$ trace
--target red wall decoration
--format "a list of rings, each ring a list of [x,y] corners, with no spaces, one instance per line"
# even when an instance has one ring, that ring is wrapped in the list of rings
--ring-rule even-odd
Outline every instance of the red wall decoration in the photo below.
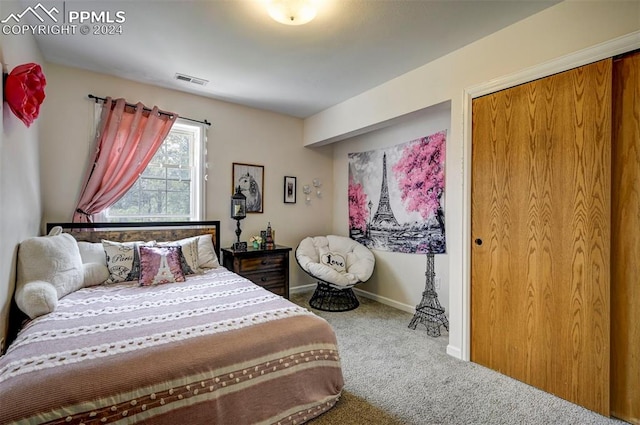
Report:
[[[5,74],[4,85],[4,98],[13,113],[28,127],[35,121],[39,114],[40,107],[45,97],[44,89],[46,84],[46,79],[42,71],[41,66],[35,63],[28,63],[15,67],[9,74]]]

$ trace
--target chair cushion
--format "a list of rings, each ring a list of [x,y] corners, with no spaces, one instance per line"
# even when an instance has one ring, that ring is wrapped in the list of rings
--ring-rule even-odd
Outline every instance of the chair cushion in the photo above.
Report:
[[[301,267],[312,276],[334,285],[341,286],[353,286],[358,283],[366,281],[371,277],[375,264],[375,258],[369,249],[355,241],[347,237],[332,235],[324,236],[308,237],[302,240],[296,250],[296,258]]]
[[[353,286],[361,282],[359,280],[354,274],[346,272],[339,272],[328,266],[320,263],[308,263],[308,267],[307,272],[318,279],[329,283],[333,285],[346,287]]]
[[[359,281],[363,282],[369,279],[374,271],[375,263],[375,258],[372,252],[367,247],[348,237],[332,235],[327,235],[330,250],[339,252],[346,256],[347,264],[347,272],[355,275]]]

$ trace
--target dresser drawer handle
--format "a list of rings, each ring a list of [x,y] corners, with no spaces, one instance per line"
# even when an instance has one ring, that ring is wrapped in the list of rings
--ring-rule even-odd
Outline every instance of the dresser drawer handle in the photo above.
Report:
[[[264,282],[266,282],[268,280],[267,277],[261,277],[261,281]]]
[[[261,263],[263,265],[267,265],[268,263],[268,261],[266,260],[262,260]]]

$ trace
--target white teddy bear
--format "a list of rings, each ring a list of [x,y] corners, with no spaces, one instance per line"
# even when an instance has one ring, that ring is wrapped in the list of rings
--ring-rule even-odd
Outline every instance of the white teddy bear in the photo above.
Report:
[[[62,232],[62,228],[56,227],[46,236],[29,238],[20,244],[18,252],[18,264],[15,300],[19,308],[32,319],[54,311],[60,298],[85,286],[90,286],[104,282],[109,276],[107,266],[99,263],[84,263],[77,242],[71,235]]]

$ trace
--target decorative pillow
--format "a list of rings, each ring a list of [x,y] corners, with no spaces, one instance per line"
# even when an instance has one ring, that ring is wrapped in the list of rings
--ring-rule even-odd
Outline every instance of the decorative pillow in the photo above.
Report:
[[[83,287],[87,287],[99,285],[104,283],[108,280],[110,276],[108,268],[104,264],[92,262],[88,263],[83,263],[84,278],[83,283]]]
[[[63,228],[60,226],[54,226],[49,232],[47,236],[56,236],[61,234],[62,232],[63,234]]]
[[[328,251],[321,254],[320,261],[323,264],[330,267],[338,272],[343,273],[346,271],[346,262],[345,257],[341,254],[336,252]]]
[[[184,256],[191,269],[196,273],[200,272],[202,269],[219,268],[219,262],[214,247],[211,234],[206,234],[169,242],[161,243],[158,245],[173,245],[178,244],[182,247]],[[197,254],[193,254],[193,244],[195,243],[197,247]],[[197,265],[195,269],[193,264]],[[198,260],[194,263],[195,259]]]
[[[208,269],[211,268],[216,268],[220,266],[213,243],[211,234],[204,234],[206,235],[197,236],[198,240],[198,251],[199,267]]]
[[[20,309],[32,319],[49,313],[54,311],[58,304],[58,298],[56,288],[48,282],[37,280],[27,282],[16,291],[15,298],[17,304]]]
[[[115,283],[125,281],[138,281],[140,274],[139,246],[150,246],[155,245],[155,241],[144,242],[140,241],[123,243],[105,240],[101,240],[106,256],[106,261],[110,276],[106,283]]]
[[[177,246],[181,247],[181,267],[185,276],[202,272],[199,266],[198,245],[199,237],[193,237],[176,241],[168,242],[162,242],[158,243],[158,246]]]
[[[103,264],[106,268],[107,264],[105,250],[102,243],[98,242],[95,243],[83,241],[78,241],[78,246],[82,260],[83,264],[90,263],[98,263]]]
[[[57,300],[74,291],[83,287],[84,273],[81,258],[76,240],[69,234],[62,233],[52,236],[33,237],[22,242],[19,247],[18,254],[17,278],[15,299],[19,308],[31,318],[53,311],[57,304]]]
[[[185,277],[182,271],[180,260],[181,254],[181,247],[177,245],[172,246],[158,246],[152,247],[144,246],[140,246],[140,277],[139,282],[141,286],[148,286],[174,282],[185,282]]]

